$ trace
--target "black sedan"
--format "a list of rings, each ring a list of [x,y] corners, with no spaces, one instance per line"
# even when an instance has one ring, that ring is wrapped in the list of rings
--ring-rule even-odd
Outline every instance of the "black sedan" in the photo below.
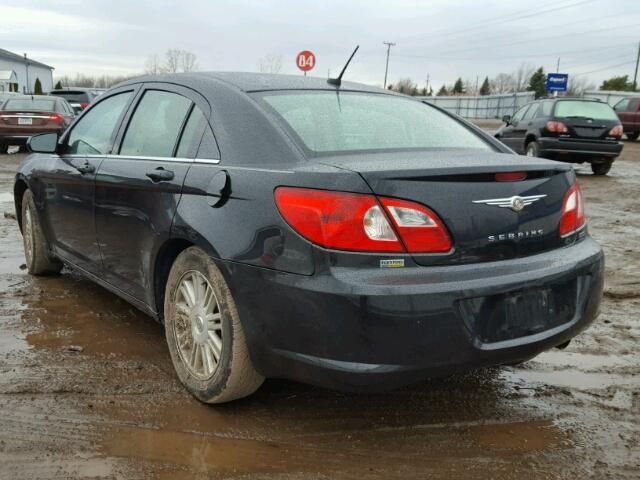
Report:
[[[138,78],[124,83],[100,96],[61,138],[49,133],[31,138],[32,155],[20,166],[15,183],[16,212],[23,235],[28,269],[34,275],[59,273],[65,263],[164,323],[170,354],[181,382],[199,399],[216,404],[252,394],[266,377],[282,377],[343,390],[381,390],[466,369],[519,362],[567,342],[590,324],[598,313],[603,285],[603,252],[587,231],[582,196],[573,170],[566,164],[515,155],[491,136],[438,108],[389,91],[351,83],[336,84],[312,77],[222,73],[201,73]]]
[[[556,98],[535,101],[522,107],[512,116],[507,115],[502,118],[506,125],[499,129],[495,136],[517,152],[532,156],[577,163],[589,162],[595,175],[604,175],[608,173],[616,157],[621,153],[623,146],[621,140],[623,128],[615,112],[608,104],[595,99],[581,98]]]

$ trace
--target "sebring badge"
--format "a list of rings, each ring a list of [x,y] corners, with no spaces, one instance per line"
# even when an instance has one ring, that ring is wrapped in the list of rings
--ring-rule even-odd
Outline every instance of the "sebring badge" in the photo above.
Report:
[[[543,193],[542,195],[524,196],[525,197],[515,196],[507,198],[502,198],[482,200],[474,200],[473,203],[490,205],[505,208],[509,208],[516,212],[520,212],[525,207],[547,196]]]

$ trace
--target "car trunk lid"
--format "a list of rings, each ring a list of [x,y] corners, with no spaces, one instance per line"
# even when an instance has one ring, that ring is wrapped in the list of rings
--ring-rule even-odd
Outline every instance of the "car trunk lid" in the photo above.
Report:
[[[447,254],[413,254],[414,260],[421,265],[480,262],[520,257],[560,247],[567,243],[557,234],[564,195],[575,177],[570,166],[541,159],[505,154],[462,151],[413,153],[389,153],[328,157],[322,159],[323,163],[358,172],[377,195],[400,198],[421,203],[433,210],[445,224],[453,240],[454,250]],[[526,179],[519,181],[496,181],[495,173],[526,172]]]
[[[617,138],[609,135],[610,130],[619,123],[617,120],[607,120],[595,119],[587,117],[560,117],[557,120],[565,124],[565,125],[569,131],[568,135],[573,138],[578,138],[590,140],[617,140]]]
[[[54,118],[61,116],[53,112],[47,111],[10,110],[4,110],[0,112],[0,126],[4,125],[7,126],[34,127],[56,125]]]

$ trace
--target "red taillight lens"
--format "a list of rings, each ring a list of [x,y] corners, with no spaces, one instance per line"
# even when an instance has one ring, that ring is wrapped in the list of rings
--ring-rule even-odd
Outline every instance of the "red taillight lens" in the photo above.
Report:
[[[584,210],[584,205],[579,184],[576,182],[567,192],[563,202],[562,213],[560,221],[559,232],[562,238],[574,233],[582,227],[586,221]]]
[[[391,198],[381,197],[381,202],[389,214],[408,252],[415,253],[439,253],[448,252],[452,247],[452,243],[445,227],[435,213],[426,207],[413,202]]]
[[[495,173],[495,181],[520,181],[526,179],[527,175],[526,172],[505,172],[501,173]]]
[[[623,129],[622,125],[616,125],[616,126],[612,128],[609,132],[610,137],[611,136],[618,137],[622,137],[623,133]]]
[[[80,103],[80,105],[81,109],[85,109],[87,108],[89,104],[87,103]]]
[[[279,210],[286,221],[296,232],[314,243],[327,248],[355,251],[428,253],[447,252],[452,249],[452,243],[445,227],[435,213],[422,205],[412,202],[384,197],[378,198],[372,195],[288,187],[278,187],[275,192],[275,199]]]
[[[569,131],[568,130],[565,124],[561,122],[555,121],[548,121],[546,124],[546,128],[549,132],[556,133],[566,133]]]
[[[373,195],[318,190],[302,188],[280,187],[275,191],[276,203],[283,217],[296,232],[316,244],[328,248],[357,251],[383,251],[404,252],[403,248],[387,218]]]
[[[48,119],[53,122],[58,124],[62,124],[64,121],[64,119],[62,115],[56,114],[52,114],[54,115],[49,115]]]

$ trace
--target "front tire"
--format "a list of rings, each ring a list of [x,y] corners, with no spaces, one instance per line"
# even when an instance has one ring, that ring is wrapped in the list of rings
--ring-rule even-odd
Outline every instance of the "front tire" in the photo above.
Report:
[[[591,168],[594,175],[599,175],[597,176],[606,175],[610,170],[613,162],[611,160],[607,160],[602,162],[596,163],[591,163]]]
[[[23,195],[22,202],[22,226],[23,244],[25,253],[26,265],[29,273],[33,275],[53,275],[58,274],[64,265],[58,260],[51,257],[49,253],[48,244],[43,232],[36,209],[33,195],[30,190],[26,190]]]
[[[539,145],[536,141],[532,141],[527,144],[526,149],[526,156],[533,157],[539,157],[540,155],[540,149]]]
[[[206,403],[224,403],[250,395],[260,387],[265,379],[253,367],[236,306],[224,277],[211,258],[198,247],[189,247],[178,256],[172,266],[165,289],[164,316],[166,337],[174,367],[180,380],[195,397]]]

